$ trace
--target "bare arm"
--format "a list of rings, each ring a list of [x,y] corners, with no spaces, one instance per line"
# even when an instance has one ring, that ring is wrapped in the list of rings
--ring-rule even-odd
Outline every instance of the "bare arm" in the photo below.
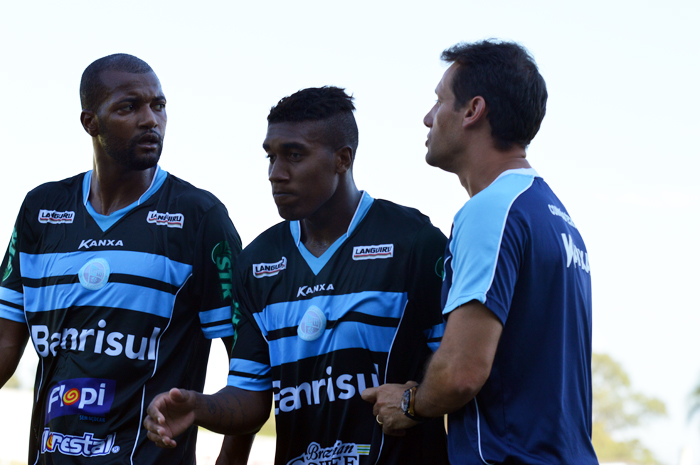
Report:
[[[494,314],[478,301],[472,301],[461,306],[450,313],[440,347],[430,361],[425,378],[416,392],[415,407],[416,414],[422,417],[437,417],[457,410],[471,400],[479,391],[489,376],[502,331],[502,324]],[[401,398],[404,391],[416,383],[410,382],[404,385],[389,384],[366,390],[362,395],[364,399],[375,404],[374,413],[383,423],[384,432],[388,434],[401,434],[399,431],[418,424],[405,416],[400,408]]]
[[[0,389],[7,382],[14,373],[27,343],[29,335],[26,324],[0,318]]]
[[[247,464],[251,448],[255,437],[255,432],[248,434],[235,436],[231,435],[225,436],[219,456],[216,461],[216,465],[245,465]],[[233,341],[233,337],[221,338],[226,347],[229,358],[232,351]]]

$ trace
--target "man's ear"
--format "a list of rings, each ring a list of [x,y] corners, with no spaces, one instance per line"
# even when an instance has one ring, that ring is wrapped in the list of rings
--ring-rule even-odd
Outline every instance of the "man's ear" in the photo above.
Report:
[[[474,126],[480,123],[485,119],[487,112],[486,102],[482,96],[476,96],[471,99],[463,109],[464,118],[462,124],[463,128]]]
[[[80,117],[81,123],[84,129],[90,136],[95,137],[99,136],[99,128],[95,112],[87,110],[82,110]]]
[[[335,151],[336,163],[336,169],[338,174],[341,174],[351,170],[354,160],[354,156],[353,149],[349,146],[345,146]]]

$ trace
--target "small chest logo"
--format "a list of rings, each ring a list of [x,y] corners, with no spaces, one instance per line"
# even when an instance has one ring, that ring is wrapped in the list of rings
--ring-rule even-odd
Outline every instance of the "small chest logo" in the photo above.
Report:
[[[104,240],[100,240],[86,239],[87,240],[82,240],[78,248],[79,250],[84,248],[88,249],[92,247],[123,247],[123,243],[122,240],[112,240],[108,239]]]
[[[38,222],[46,224],[46,223],[53,224],[68,224],[73,222],[75,216],[75,212],[71,211],[67,211],[61,212],[53,210],[49,210],[41,209],[38,216]]]
[[[156,211],[149,211],[147,218],[147,222],[161,226],[163,225],[172,228],[178,228],[182,229],[184,222],[184,215],[180,213],[160,213]]]
[[[394,254],[394,244],[383,244],[379,245],[357,246],[353,248],[353,252],[352,259],[357,261],[362,260],[381,259],[392,258]]]
[[[253,273],[254,277],[259,278],[269,277],[277,275],[280,272],[286,269],[287,260],[285,256],[280,261],[273,263],[265,263],[253,264]]]
[[[318,339],[323,333],[326,327],[327,321],[325,314],[316,306],[311,306],[304,314],[298,328],[297,333],[302,340],[309,342]]]
[[[96,258],[87,262],[80,270],[78,274],[79,280],[82,286],[90,290],[99,290],[107,284],[110,274],[110,267],[107,261],[102,258]]]

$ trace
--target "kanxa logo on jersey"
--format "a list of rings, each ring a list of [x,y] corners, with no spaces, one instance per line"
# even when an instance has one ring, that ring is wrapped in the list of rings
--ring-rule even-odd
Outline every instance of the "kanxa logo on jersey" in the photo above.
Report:
[[[95,438],[93,433],[86,432],[81,436],[70,435],[53,432],[49,428],[45,428],[42,435],[41,446],[41,454],[58,452],[64,455],[90,457],[105,456],[110,454],[119,452],[120,447],[115,445],[116,439],[116,433],[109,434],[103,439]]]
[[[273,263],[265,263],[253,264],[253,273],[254,277],[259,278],[269,277],[274,276],[278,274],[282,271],[286,269],[287,263],[286,257],[282,257],[280,261]]]
[[[71,211],[66,211],[62,212],[51,210],[40,209],[38,217],[38,221],[41,223],[58,224],[64,224],[73,223],[75,212]]]
[[[353,249],[352,259],[357,261],[361,260],[382,259],[392,258],[394,254],[394,244],[383,244],[379,245],[356,246]]]
[[[124,354],[128,358],[134,360],[155,360],[157,347],[158,337],[162,329],[158,327],[154,327],[149,337],[123,333],[116,331],[108,333],[105,329],[107,322],[103,319],[98,322],[98,328],[64,328],[52,333],[46,325],[31,325],[31,332],[32,341],[37,352],[41,357],[56,356],[59,347],[64,350],[71,350],[80,352],[91,351],[97,354],[103,354],[114,357]]]
[[[61,381],[50,389],[46,405],[45,423],[47,424],[52,419],[61,416],[79,414],[90,415],[98,417],[103,417],[109,412],[115,396],[116,380],[87,378],[77,378]]]
[[[147,222],[158,225],[162,225],[166,226],[170,228],[182,228],[184,223],[184,215],[180,213],[161,213],[157,211],[149,211],[147,218]]]
[[[325,284],[321,284],[310,286],[300,286],[298,289],[297,297],[310,295],[318,292],[334,290],[333,284],[327,284],[323,283]]]
[[[84,249],[89,249],[93,247],[123,247],[123,243],[122,240],[104,239],[97,240],[91,239],[82,240],[77,250]]]
[[[370,444],[344,443],[338,439],[333,446],[324,448],[315,442],[310,443],[305,453],[300,456],[289,461],[287,465],[358,465],[360,455],[368,455],[370,450]]]
[[[297,386],[286,387],[282,388],[280,380],[273,380],[273,392],[276,405],[275,414],[290,412],[300,409],[304,406],[318,405],[322,402],[334,402],[338,400],[347,400],[359,395],[368,387],[379,387],[379,380],[376,372],[369,375],[364,373],[350,374],[342,374],[333,378],[332,373],[333,367],[329,366],[325,369],[328,377],[303,383]],[[371,377],[372,386],[366,385]],[[378,367],[375,363],[375,371],[378,371]]]

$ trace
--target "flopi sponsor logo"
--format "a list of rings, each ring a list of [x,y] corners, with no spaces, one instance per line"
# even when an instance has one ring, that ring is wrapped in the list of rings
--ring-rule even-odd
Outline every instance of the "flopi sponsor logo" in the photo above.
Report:
[[[298,289],[297,297],[305,296],[322,291],[327,291],[334,290],[333,284],[319,284],[312,286],[300,286]]]
[[[98,329],[90,328],[64,328],[52,333],[46,325],[31,325],[31,338],[37,352],[41,357],[56,356],[59,347],[64,350],[71,350],[80,352],[91,351],[96,354],[103,354],[114,357],[124,354],[128,358],[134,360],[156,360],[157,338],[161,331],[160,327],[154,327],[150,337],[142,337],[136,349],[138,335],[126,334],[117,331],[107,333],[104,329],[107,324],[103,318],[98,323]],[[121,342],[126,338],[125,343]]]
[[[300,456],[289,461],[287,465],[358,465],[360,455],[368,455],[370,450],[370,444],[344,443],[338,439],[332,447],[322,448],[319,443],[314,442],[310,443],[305,453]]]
[[[109,434],[105,439],[94,438],[93,433],[86,432],[81,436],[66,435],[51,431],[48,427],[43,430],[41,445],[41,454],[58,452],[65,455],[90,457],[103,456],[119,452],[120,447],[115,445],[116,439],[116,433]]]
[[[353,252],[352,259],[357,261],[360,260],[384,259],[393,257],[394,251],[394,244],[382,244],[380,245],[357,246],[353,248]]]
[[[282,257],[280,261],[273,263],[265,263],[253,264],[253,273],[254,277],[259,278],[275,276],[280,272],[286,269],[287,261],[286,257]]]
[[[590,269],[588,253],[581,250],[575,245],[571,236],[572,235],[561,234],[567,256],[567,269],[573,264],[574,267],[578,266],[579,267],[586,272],[590,274]]]
[[[123,247],[123,243],[122,240],[118,240],[102,239],[98,240],[90,239],[82,240],[77,250],[84,249],[89,249],[92,247]]]
[[[149,211],[147,218],[147,222],[158,225],[164,225],[170,228],[182,228],[184,223],[184,215],[180,213],[160,213],[156,211]]]
[[[97,417],[103,417],[109,412],[115,396],[116,381],[107,379],[78,378],[61,381],[50,389],[47,401],[45,420],[46,425],[52,419],[60,416],[78,414],[91,415]]]
[[[57,212],[59,211],[51,210],[40,209],[38,217],[38,222],[43,223],[56,224],[73,223],[75,212],[71,211]]]

